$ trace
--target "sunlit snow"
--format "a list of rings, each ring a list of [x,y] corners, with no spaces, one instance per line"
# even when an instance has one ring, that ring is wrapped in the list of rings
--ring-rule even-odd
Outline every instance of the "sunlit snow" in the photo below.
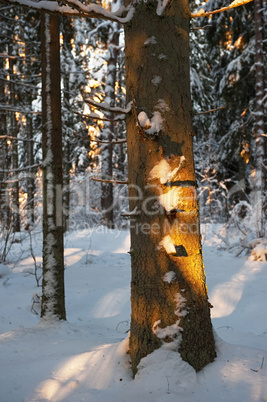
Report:
[[[202,227],[204,243],[203,251],[212,316],[216,339],[217,359],[198,374],[172,349],[173,343],[167,344],[141,360],[136,378],[132,379],[128,351],[128,336],[130,325],[130,248],[128,231],[110,230],[102,227],[68,234],[65,239],[66,283],[66,302],[67,322],[40,322],[38,317],[31,309],[32,295],[40,292],[33,275],[25,274],[24,269],[33,269],[33,262],[30,256],[28,240],[15,244],[10,255],[10,264],[1,266],[0,291],[0,402],[7,402],[62,402],[177,402],[211,402],[223,400],[234,402],[267,401],[267,331],[266,316],[267,290],[267,262],[253,261],[243,257],[237,258],[217,248],[222,242],[216,235],[219,229],[215,224]],[[34,251],[39,262],[42,254],[42,243],[41,234],[33,234]],[[174,273],[170,272],[161,278],[171,282]]]

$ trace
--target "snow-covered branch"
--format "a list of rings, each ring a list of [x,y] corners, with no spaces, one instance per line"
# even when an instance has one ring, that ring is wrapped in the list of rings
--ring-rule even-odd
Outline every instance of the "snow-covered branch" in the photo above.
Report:
[[[112,113],[121,114],[128,114],[131,112],[132,106],[132,102],[129,102],[125,109],[118,107],[110,107],[106,102],[100,103],[94,101],[90,99],[85,99],[85,102],[91,106],[95,107],[101,110]]]
[[[134,13],[134,8],[130,6],[126,7],[122,6],[119,10],[115,12],[111,12],[107,10],[99,5],[95,4],[85,5],[78,0],[67,0],[63,1],[66,5],[61,5],[56,1],[47,1],[43,0],[39,2],[37,2],[30,0],[3,0],[8,3],[22,6],[41,11],[46,11],[50,13],[57,13],[68,16],[77,17],[85,17],[101,19],[105,19],[121,23],[122,24],[126,23],[130,21]],[[125,17],[123,15],[126,13]]]
[[[91,139],[88,141],[93,142],[94,142],[102,144],[110,144],[114,145],[118,144],[119,145],[125,143],[127,143],[127,140],[120,139],[118,140],[107,141],[103,140]]]
[[[226,11],[230,9],[244,5],[254,0],[234,0],[229,6],[223,7],[223,8],[211,11],[207,11],[207,12],[202,8],[196,13],[191,13],[191,17],[193,18],[200,17],[205,17],[214,14]]]
[[[88,42],[90,42],[92,37],[96,34],[100,32],[98,31],[103,28],[112,27],[112,23],[109,21],[105,21],[100,24],[94,29],[89,32],[88,33],[88,38],[87,36]]]

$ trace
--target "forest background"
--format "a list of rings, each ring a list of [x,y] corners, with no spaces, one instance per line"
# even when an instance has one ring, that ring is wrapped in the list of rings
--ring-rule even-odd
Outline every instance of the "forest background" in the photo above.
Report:
[[[256,81],[257,59],[255,25],[257,15],[253,2],[232,10],[198,19],[193,19],[191,25],[191,89],[193,109],[195,164],[197,179],[201,222],[223,222],[228,230],[236,230],[240,236],[238,254],[259,247],[259,239],[265,236],[265,211],[260,219],[257,204],[261,202],[261,210],[266,210],[266,103],[265,75],[260,83]],[[117,22],[94,19],[78,19],[61,17],[60,34],[60,58],[64,174],[63,193],[63,215],[65,232],[104,225],[109,228],[123,229],[129,226],[127,180],[126,132],[123,112],[126,107],[124,43],[123,27]],[[16,233],[22,231],[28,233],[41,223],[42,211],[42,153],[40,24],[40,13],[1,2],[0,15],[1,24],[0,45],[0,180],[1,223],[0,260],[5,262],[12,243],[16,240]],[[260,9],[262,67],[266,62],[266,6],[263,1]],[[211,1],[205,7],[209,9],[219,9],[227,4],[223,1]],[[259,190],[256,178],[258,170],[263,171],[263,187]],[[112,11],[118,5],[103,2],[102,6]],[[195,10],[201,5],[191,1],[191,11]],[[231,246],[226,235],[223,239],[227,245]],[[260,150],[257,144],[262,139],[263,146]],[[260,139],[257,133],[260,125]]]

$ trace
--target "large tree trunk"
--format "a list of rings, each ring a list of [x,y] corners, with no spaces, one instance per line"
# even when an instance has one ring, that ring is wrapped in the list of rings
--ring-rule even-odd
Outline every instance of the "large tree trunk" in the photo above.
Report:
[[[63,219],[62,196],[63,175],[62,168],[62,138],[61,115],[60,72],[59,22],[59,16],[47,14],[43,12],[41,14],[41,43],[42,65],[42,115],[43,137],[43,271],[42,294],[42,303],[41,316],[44,318],[50,318],[65,319],[64,270],[63,243]]]
[[[169,3],[161,16],[156,1],[136,2],[134,18],[125,27],[126,51],[126,82],[128,101],[133,100],[133,112],[127,121],[129,185],[130,209],[133,213],[131,220],[131,247],[132,269],[131,298],[132,309],[130,341],[130,353],[134,375],[141,358],[158,348],[165,342],[172,343],[174,349],[181,354],[182,358],[198,371],[213,360],[216,355],[205,278],[202,253],[192,145],[193,140],[189,69],[189,29],[190,13],[187,0],[175,0]]]

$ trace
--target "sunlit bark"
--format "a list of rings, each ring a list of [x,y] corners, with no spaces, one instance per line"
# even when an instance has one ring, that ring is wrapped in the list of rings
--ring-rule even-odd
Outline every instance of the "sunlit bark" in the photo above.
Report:
[[[159,348],[163,343],[167,343],[198,371],[215,358],[215,348],[206,288],[199,227],[199,219],[192,145],[193,140],[189,69],[189,31],[190,11],[186,0],[169,2],[163,13],[155,1],[139,2],[135,4],[135,14],[130,23],[125,25],[126,53],[126,82],[128,101],[133,101],[133,111],[127,122],[128,152],[128,174],[131,217],[131,251],[132,267],[131,300],[132,308],[130,342],[130,352],[134,375],[141,358]]]

